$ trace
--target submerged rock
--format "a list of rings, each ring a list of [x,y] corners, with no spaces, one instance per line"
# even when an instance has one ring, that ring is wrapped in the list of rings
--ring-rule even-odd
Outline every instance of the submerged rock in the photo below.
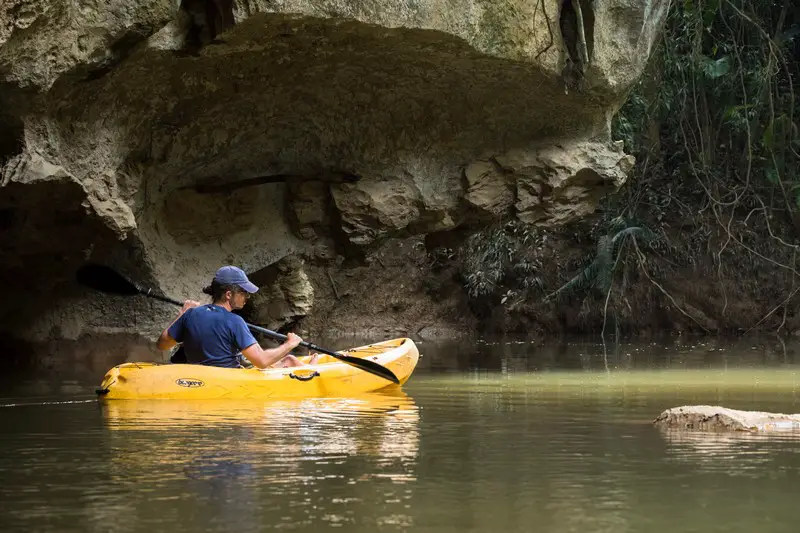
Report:
[[[777,432],[786,431],[800,431],[800,414],[789,414],[734,410],[719,406],[697,405],[695,406],[684,406],[668,409],[661,413],[653,422],[657,427],[681,430],[719,431]]]

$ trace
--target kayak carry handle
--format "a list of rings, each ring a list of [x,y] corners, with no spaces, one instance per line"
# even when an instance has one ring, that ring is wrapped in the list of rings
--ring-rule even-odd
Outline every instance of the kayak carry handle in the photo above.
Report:
[[[289,373],[289,377],[292,379],[295,379],[299,381],[305,382],[310,381],[316,377],[321,375],[316,370],[309,375],[305,376],[297,375],[293,373]]]

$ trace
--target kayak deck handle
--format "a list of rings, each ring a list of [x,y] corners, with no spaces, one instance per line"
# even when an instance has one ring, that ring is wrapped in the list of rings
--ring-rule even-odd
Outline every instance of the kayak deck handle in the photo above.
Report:
[[[314,371],[310,374],[305,376],[299,375],[297,375],[293,373],[289,373],[289,377],[292,379],[295,379],[299,381],[305,382],[310,381],[316,377],[320,375],[318,371]]]

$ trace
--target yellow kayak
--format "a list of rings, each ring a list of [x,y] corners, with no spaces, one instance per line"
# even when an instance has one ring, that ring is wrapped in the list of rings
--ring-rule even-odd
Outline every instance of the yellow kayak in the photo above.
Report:
[[[125,363],[114,367],[107,372],[97,392],[104,400],[154,399],[175,399],[180,400],[215,399],[307,398],[347,396],[398,387],[391,382],[326,355],[320,355],[315,365],[291,368],[257,369],[235,369],[183,364]],[[407,338],[400,338],[341,351],[345,355],[368,359],[386,367],[394,373],[402,384],[408,380],[417,365],[419,353],[414,341]],[[309,360],[308,356],[299,359]]]

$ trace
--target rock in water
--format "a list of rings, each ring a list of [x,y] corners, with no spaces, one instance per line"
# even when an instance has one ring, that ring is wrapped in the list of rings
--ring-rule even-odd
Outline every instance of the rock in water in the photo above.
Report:
[[[789,414],[734,410],[719,406],[698,405],[694,406],[684,406],[668,409],[661,413],[653,422],[657,426],[664,428],[686,430],[717,431],[781,432],[786,431],[800,431],[800,414]]]

